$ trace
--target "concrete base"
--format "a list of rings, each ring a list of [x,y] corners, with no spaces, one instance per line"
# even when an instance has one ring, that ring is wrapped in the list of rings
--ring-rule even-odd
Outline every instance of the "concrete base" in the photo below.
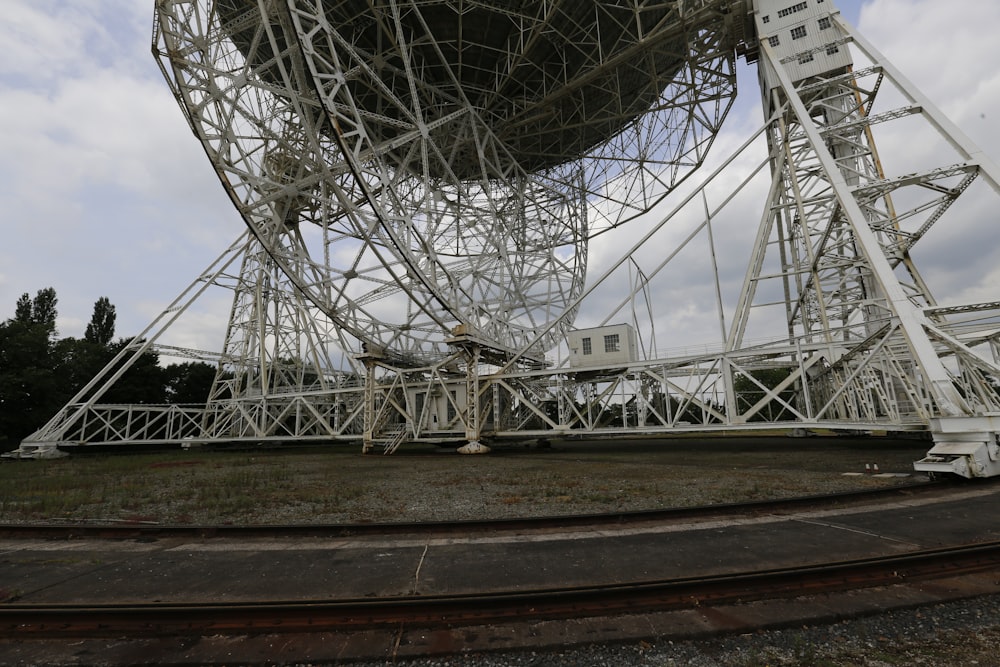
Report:
[[[18,449],[3,454],[3,458],[26,459],[53,459],[66,457],[68,454],[58,449],[57,443],[52,442],[48,443],[43,443],[21,444]]]
[[[967,478],[984,478],[1000,476],[1000,444],[998,444],[998,425],[996,418],[991,416],[975,417],[940,418],[932,420],[931,427],[935,445],[928,451],[926,458],[914,463],[914,470],[936,474],[952,474]]]
[[[492,450],[478,441],[471,441],[457,450],[461,454],[487,454]]]

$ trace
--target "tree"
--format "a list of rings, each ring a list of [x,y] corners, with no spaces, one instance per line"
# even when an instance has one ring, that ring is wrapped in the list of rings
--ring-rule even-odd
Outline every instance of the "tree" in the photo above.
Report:
[[[57,300],[55,289],[50,287],[39,290],[33,300],[27,293],[22,294],[16,305],[14,321],[26,325],[40,325],[51,337],[55,334],[57,312],[56,308]]]
[[[94,378],[110,362],[114,355],[111,347],[115,331],[116,309],[106,297],[102,297],[94,304],[92,317],[86,328],[84,339],[78,339],[70,337],[57,341],[55,355],[60,364],[60,373],[69,389],[70,396],[75,394]]]
[[[28,293],[23,293],[16,304],[14,321],[29,325],[32,321],[32,301]]]
[[[89,342],[107,348],[114,339],[115,332],[116,310],[107,297],[101,297],[95,302],[91,320],[86,329],[84,339]]]
[[[184,362],[184,363],[169,365],[165,369],[167,399],[170,403],[204,405],[207,401],[215,378],[216,370],[214,366],[201,362]]]
[[[56,334],[56,320],[57,314],[56,305],[58,300],[54,288],[49,287],[38,291],[32,303],[32,322],[37,325],[44,328],[50,338]]]
[[[767,393],[756,383],[758,382],[769,390],[773,389],[783,382],[791,373],[791,368],[765,368],[752,370],[749,376],[738,372],[734,377],[734,389],[737,399],[737,407],[740,412],[746,410],[764,398]],[[767,421],[774,421],[783,418],[791,418],[791,414],[784,405],[776,399],[772,399],[750,418],[750,422]],[[787,388],[779,393],[780,399],[791,405],[795,405],[795,393],[792,388]]]
[[[162,404],[166,402],[166,378],[164,369],[159,366],[159,354],[147,349],[108,390],[100,399],[100,403],[121,404]],[[134,339],[120,339],[108,347],[112,358],[126,347],[141,347],[143,340]],[[128,354],[119,364],[127,361],[132,357]],[[111,373],[116,372],[112,368]]]
[[[52,287],[39,290],[33,301],[27,294],[22,295],[15,306],[15,317],[0,325],[0,444],[5,450],[18,445],[22,439],[38,428],[60,408],[66,398],[66,388],[57,371],[60,364],[55,352],[56,293]]]

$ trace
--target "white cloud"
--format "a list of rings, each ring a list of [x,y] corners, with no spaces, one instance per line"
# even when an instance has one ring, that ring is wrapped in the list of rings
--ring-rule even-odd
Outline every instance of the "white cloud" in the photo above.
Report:
[[[0,63],[0,74],[27,82],[32,79],[42,85],[65,75],[79,66],[79,56],[85,49],[87,32],[93,29],[93,23],[87,16],[81,16],[70,7],[51,2],[8,2],[4,8],[4,20],[0,25],[0,43],[4,44],[5,57]]]
[[[79,336],[97,298],[107,295],[118,308],[118,334],[134,335],[148,323],[137,304],[146,299],[167,304],[243,229],[161,76],[150,52],[152,5],[120,0],[98,3],[58,2],[7,2],[0,37],[5,56],[0,67],[0,213],[4,221],[5,240],[0,249],[0,318],[9,316],[18,295],[52,285],[59,296],[61,334]]]

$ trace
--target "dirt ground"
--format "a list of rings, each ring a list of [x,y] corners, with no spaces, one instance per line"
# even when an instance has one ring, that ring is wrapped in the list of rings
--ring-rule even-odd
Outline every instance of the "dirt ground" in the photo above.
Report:
[[[589,442],[570,441],[497,447],[489,455],[463,456],[450,449],[427,446],[406,446],[390,456],[361,455],[358,447],[339,445],[303,447],[78,454],[59,460],[6,462],[0,466],[0,522],[15,523],[36,521],[105,523],[218,524],[339,523],[477,519],[637,510],[739,502],[881,487],[926,480],[911,467],[927,451],[927,442],[906,439],[821,437],[817,438],[732,437],[728,438]]]

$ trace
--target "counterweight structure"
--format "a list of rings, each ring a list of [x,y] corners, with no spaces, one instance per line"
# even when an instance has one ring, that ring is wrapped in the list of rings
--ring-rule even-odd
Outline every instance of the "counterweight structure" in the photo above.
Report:
[[[971,188],[998,196],[998,169],[825,0],[686,0],[649,4],[452,1],[156,0],[154,52],[183,112],[249,230],[167,310],[180,313],[209,285],[232,289],[233,305],[214,389],[206,407],[101,406],[100,395],[124,360],[119,360],[21,448],[62,443],[360,441],[365,451],[391,452],[408,441],[457,443],[467,452],[489,451],[485,443],[575,435],[658,434],[782,428],[797,433],[826,429],[929,432],[935,445],[917,469],[979,477],[997,475],[997,303],[938,304],[910,252]],[[656,287],[683,252],[702,252],[717,316],[718,344],[683,353],[660,353],[656,329],[665,327]],[[699,171],[735,97],[737,56],[757,64],[765,124],[735,155]],[[957,156],[946,165],[888,174],[873,139],[878,125],[918,123]],[[722,261],[747,265],[741,289],[733,291],[720,275],[720,233],[736,197],[760,173],[768,183],[754,216],[748,255]],[[712,194],[738,162],[764,144],[765,158],[730,194]],[[605,247],[632,246],[587,275],[591,253]],[[142,345],[155,345],[175,316],[151,324]],[[691,231],[671,248],[662,240],[680,225]]]

